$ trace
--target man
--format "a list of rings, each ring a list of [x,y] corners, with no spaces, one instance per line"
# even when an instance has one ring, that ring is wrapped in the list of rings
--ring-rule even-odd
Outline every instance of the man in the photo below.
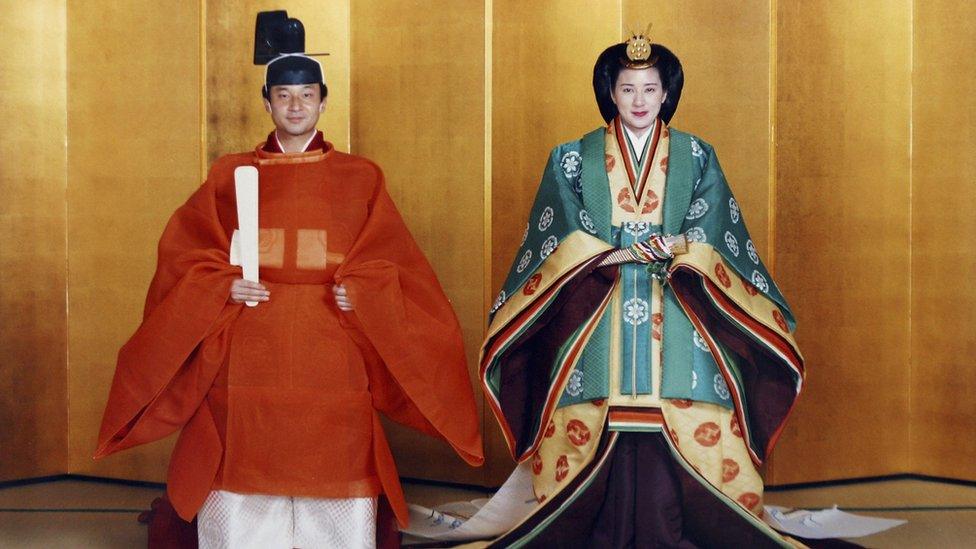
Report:
[[[255,151],[218,158],[206,181],[172,217],[160,241],[158,267],[147,298],[144,322],[122,349],[103,421],[96,458],[182,430],[169,467],[168,494],[177,513],[187,521],[199,512],[200,547],[373,547],[379,496],[383,496],[402,526],[406,524],[406,507],[378,415],[381,411],[396,421],[447,440],[470,465],[483,462],[480,433],[457,320],[430,267],[407,230],[386,190],[380,169],[368,160],[336,151],[315,128],[328,97],[320,64],[304,53],[304,28],[281,11],[258,15],[258,37],[270,35],[263,98],[276,128]],[[243,165],[259,170],[260,282],[243,281],[240,268],[231,264],[238,225],[233,171]]]

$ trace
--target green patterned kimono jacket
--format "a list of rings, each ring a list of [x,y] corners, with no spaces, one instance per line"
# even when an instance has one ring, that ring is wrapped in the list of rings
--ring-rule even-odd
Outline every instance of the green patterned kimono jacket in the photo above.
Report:
[[[771,450],[803,382],[802,360],[793,338],[794,316],[761,260],[711,146],[694,136],[656,124],[655,136],[642,157],[615,121],[576,140],[557,146],[551,153],[514,263],[491,312],[491,323],[481,358],[481,377],[488,400],[516,461],[532,461],[540,510],[504,539],[508,545],[529,543],[559,512],[554,503],[571,501],[595,475],[616,431],[661,432],[677,463],[713,497],[773,547],[786,542],[761,521],[761,480],[755,470]],[[684,234],[690,250],[668,262],[599,266],[609,253],[649,238],[655,234]],[[660,176],[658,194],[664,193],[657,224],[635,213],[620,222],[620,207],[634,213],[624,195],[647,193],[655,174]],[[618,184],[629,169],[631,190]]]

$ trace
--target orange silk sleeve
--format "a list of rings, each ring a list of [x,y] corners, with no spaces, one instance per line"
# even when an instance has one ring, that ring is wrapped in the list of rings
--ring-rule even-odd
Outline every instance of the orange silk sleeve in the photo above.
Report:
[[[115,374],[101,425],[95,457],[99,458],[130,447],[160,439],[181,428],[197,410],[219,369],[225,344],[223,330],[240,310],[240,305],[228,304],[229,287],[234,279],[240,277],[240,268],[229,265],[229,240],[218,219],[214,183],[206,182],[172,216],[159,242],[157,269],[148,293],[142,324],[119,352]]]
[[[465,461],[472,465],[480,465],[483,461],[482,438],[458,320],[430,265],[410,234],[384,185],[382,175],[377,168],[378,182],[372,197],[366,223],[336,275],[337,282],[345,286],[355,309],[347,315],[349,321],[375,351],[376,358],[370,374],[375,406],[395,420],[425,432],[443,437]],[[376,371],[377,366],[384,368],[385,372]]]

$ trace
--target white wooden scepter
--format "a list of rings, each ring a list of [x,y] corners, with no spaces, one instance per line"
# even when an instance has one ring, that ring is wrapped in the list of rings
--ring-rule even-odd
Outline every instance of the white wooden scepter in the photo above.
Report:
[[[258,220],[258,170],[253,166],[241,166],[236,168],[234,173],[235,179],[236,197],[239,226],[239,245],[238,251],[244,279],[253,282],[259,282],[259,243]],[[245,301],[246,305],[253,307],[257,305],[258,301]]]

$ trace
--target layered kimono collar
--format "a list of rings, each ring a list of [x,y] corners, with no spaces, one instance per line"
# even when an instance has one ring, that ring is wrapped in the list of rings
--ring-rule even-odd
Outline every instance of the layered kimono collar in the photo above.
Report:
[[[664,125],[660,120],[655,121],[654,126],[648,130],[639,143],[635,143],[629,130],[625,128],[620,116],[613,120],[608,128],[608,132],[615,137],[624,166],[634,195],[638,201],[643,198],[645,184],[650,173],[654,157],[662,132]],[[641,146],[640,150],[636,150],[635,146]],[[666,172],[666,165],[661,168]]]
[[[647,141],[658,132],[656,125],[660,122],[655,119],[655,125],[648,129],[642,136],[638,137],[636,135],[631,129],[624,125],[623,129],[626,134],[634,152],[636,153],[636,160],[638,163],[643,162],[643,155],[646,149]]]
[[[275,131],[272,131],[265,142],[259,144],[255,151],[258,165],[277,164],[302,163],[315,162],[323,159],[334,149],[333,145],[325,140],[322,132],[318,131],[312,136],[302,152],[290,153],[283,152]]]
[[[266,142],[262,145],[262,149],[266,152],[284,154],[294,154],[292,153],[285,153],[277,137],[276,129],[267,136]],[[306,144],[301,152],[309,152],[326,148],[326,143],[322,131],[316,131]]]

